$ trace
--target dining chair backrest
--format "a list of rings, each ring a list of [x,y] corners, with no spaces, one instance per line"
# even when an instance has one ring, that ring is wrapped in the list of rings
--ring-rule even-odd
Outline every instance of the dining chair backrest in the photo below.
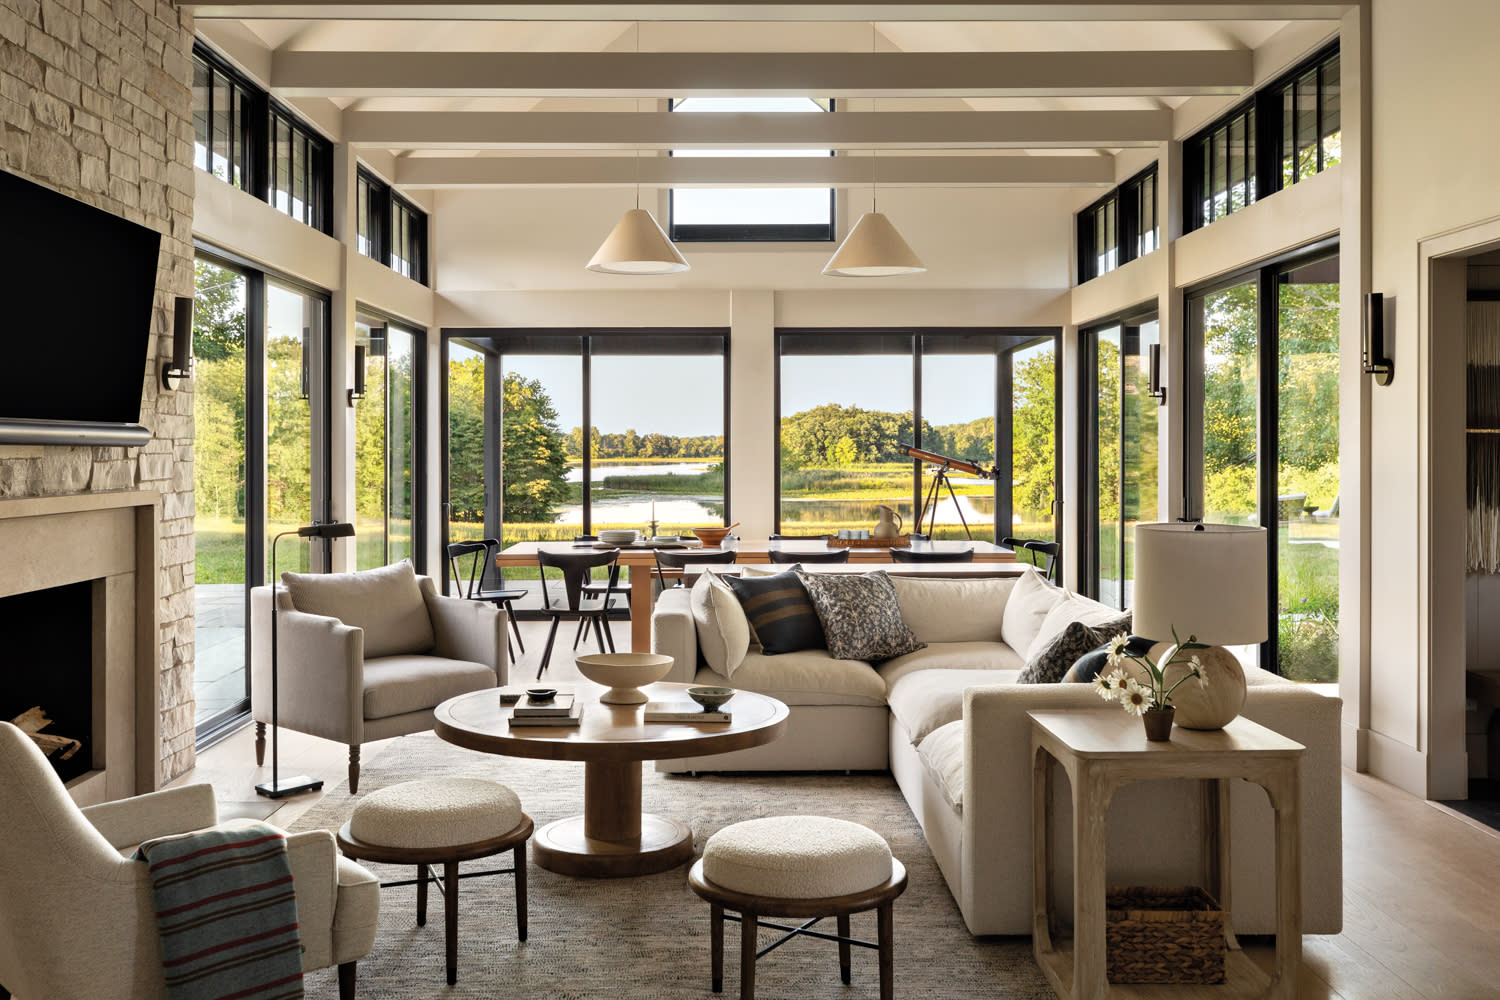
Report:
[[[598,567],[608,567],[608,586],[613,587],[617,584],[619,548],[587,552],[555,552],[539,551],[537,555],[541,577],[544,609],[555,609],[548,588],[548,568],[561,573],[567,610],[576,611],[580,608],[584,584],[590,579],[591,571]]]
[[[452,542],[446,548],[450,569],[450,576],[459,592],[458,596],[467,599],[474,599],[484,590],[483,583],[487,568],[493,564],[495,552],[500,548],[497,539],[481,539],[483,540]],[[500,583],[503,588],[503,576]]]
[[[892,548],[891,553],[892,561],[899,563],[968,563],[974,561],[974,549],[968,549],[957,551],[925,551],[906,548]]]
[[[768,552],[770,563],[783,564],[802,563],[835,564],[848,563],[850,554],[850,549],[837,549],[824,552],[793,552],[774,550]]]
[[[1043,577],[1061,585],[1060,542],[1010,537],[1000,539],[1001,545],[1014,549],[1023,549],[1033,554],[1032,561],[1042,572]],[[1043,561],[1037,562],[1037,556],[1043,557]]]
[[[656,573],[660,587],[667,590],[663,569],[681,569],[687,565],[706,564],[732,564],[736,562],[737,553],[733,550],[720,550],[705,552],[655,549],[654,553],[656,562]]]

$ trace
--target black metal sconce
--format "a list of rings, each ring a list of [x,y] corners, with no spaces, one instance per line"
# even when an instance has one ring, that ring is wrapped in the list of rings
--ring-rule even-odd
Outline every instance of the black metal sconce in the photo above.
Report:
[[[1386,336],[1386,304],[1382,293],[1370,292],[1364,295],[1362,323],[1362,366],[1364,373],[1374,375],[1376,384],[1383,386],[1389,385],[1394,377],[1394,362]]]
[[[165,390],[175,390],[177,382],[192,377],[193,361],[192,347],[194,298],[178,296],[175,300],[173,331],[172,361],[163,366],[162,380]]]
[[[1148,395],[1158,400],[1159,405],[1165,405],[1167,390],[1161,383],[1160,360],[1160,344],[1151,344],[1148,348]]]
[[[348,405],[353,408],[356,400],[365,398],[367,393],[366,368],[366,354],[367,348],[363,345],[356,345],[354,349],[354,387],[348,390]]]

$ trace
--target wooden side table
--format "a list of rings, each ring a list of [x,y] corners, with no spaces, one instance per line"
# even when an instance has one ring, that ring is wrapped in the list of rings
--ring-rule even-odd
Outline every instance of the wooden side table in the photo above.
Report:
[[[1211,987],[1213,997],[1294,998],[1301,959],[1299,764],[1305,747],[1241,716],[1219,731],[1173,730],[1171,742],[1147,742],[1140,720],[1119,710],[1031,711],[1033,779],[1033,944],[1035,957],[1058,997],[1091,1000],[1108,997],[1179,996],[1183,987],[1109,986],[1105,960],[1106,816],[1114,791],[1132,782],[1165,779],[1202,780],[1205,791],[1204,854],[1208,886],[1225,911],[1226,938],[1231,949],[1226,967],[1228,984]],[[1276,951],[1273,975],[1269,978],[1237,948],[1231,928],[1230,841],[1227,779],[1244,778],[1265,788],[1275,813]],[[1053,939],[1052,772],[1058,765],[1067,773],[1073,793],[1074,926],[1072,947]]]

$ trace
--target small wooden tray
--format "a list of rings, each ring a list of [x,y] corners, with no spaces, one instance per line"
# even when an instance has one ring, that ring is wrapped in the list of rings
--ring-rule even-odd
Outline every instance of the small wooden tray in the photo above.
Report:
[[[870,549],[887,548],[902,548],[909,547],[911,543],[911,534],[903,534],[890,538],[848,539],[841,539],[831,535],[827,539],[827,545],[832,548]]]

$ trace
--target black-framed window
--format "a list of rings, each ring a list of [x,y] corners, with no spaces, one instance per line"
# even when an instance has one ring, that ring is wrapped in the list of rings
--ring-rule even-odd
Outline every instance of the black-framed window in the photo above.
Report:
[[[1341,154],[1341,98],[1339,46],[1336,41],[1280,77],[1184,142],[1185,205],[1184,222],[1187,231],[1198,229],[1340,162]]]
[[[356,314],[355,346],[364,347],[365,396],[355,401],[355,517],[357,526],[356,569],[377,568],[409,556],[418,563],[422,556],[417,542],[426,519],[421,484],[425,469],[424,424],[426,389],[426,332],[419,327],[361,307]]]
[[[404,276],[423,284],[427,284],[427,215],[364,167],[359,166],[356,179],[356,247],[359,253],[382,263]]]
[[[1051,328],[963,329],[907,329],[778,329],[776,371],[777,471],[777,531],[795,535],[824,535],[841,528],[866,528],[876,504],[885,503],[902,516],[904,529],[949,538],[997,539],[1010,535],[1051,539],[1054,531],[1051,514],[1058,468],[1058,332]],[[930,466],[906,456],[905,444],[992,470],[993,478],[954,474],[946,487],[935,481]]]
[[[1113,270],[1125,263],[1154,251],[1159,245],[1157,205],[1157,167],[1154,163],[1077,214],[1078,275],[1080,283]]]
[[[669,190],[669,237],[677,242],[832,242],[835,236],[835,193],[833,188],[675,188]],[[746,97],[697,97],[670,101],[670,110],[677,113],[714,112],[768,113],[834,111],[834,100],[793,97]],[[683,157],[733,156],[833,156],[833,149],[792,149],[788,150],[672,150],[670,155]]]
[[[276,210],[325,233],[332,232],[332,144],[293,112],[235,69],[199,40],[193,48],[193,74],[194,166],[271,204]]]

